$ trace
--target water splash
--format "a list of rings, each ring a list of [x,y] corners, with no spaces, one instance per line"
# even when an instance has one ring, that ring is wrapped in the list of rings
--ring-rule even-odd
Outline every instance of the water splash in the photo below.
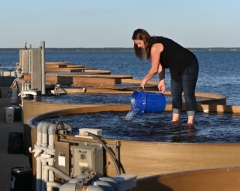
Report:
[[[131,109],[127,114],[125,118],[125,119],[129,121],[130,120],[138,113],[140,109],[138,108],[136,108],[136,107],[135,99],[133,98],[131,98]]]
[[[125,118],[125,119],[129,121],[130,120],[139,112],[139,108],[134,108],[128,112]]]

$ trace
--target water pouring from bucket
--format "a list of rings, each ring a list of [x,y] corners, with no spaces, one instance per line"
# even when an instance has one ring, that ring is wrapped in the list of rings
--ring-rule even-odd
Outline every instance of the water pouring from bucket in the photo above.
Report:
[[[134,91],[131,97],[131,109],[126,116],[126,120],[131,120],[136,114],[151,113],[160,113],[164,111],[166,106],[166,98],[164,94],[160,93],[149,92],[139,91]]]

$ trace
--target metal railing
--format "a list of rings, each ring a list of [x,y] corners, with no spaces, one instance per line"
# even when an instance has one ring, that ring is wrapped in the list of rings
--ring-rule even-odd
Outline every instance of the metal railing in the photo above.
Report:
[[[0,66],[0,76],[15,76],[15,67],[13,66],[1,66],[1,63]]]

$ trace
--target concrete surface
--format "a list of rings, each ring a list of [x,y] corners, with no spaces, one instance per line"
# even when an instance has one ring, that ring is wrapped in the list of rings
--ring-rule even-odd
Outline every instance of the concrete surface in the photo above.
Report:
[[[15,167],[30,167],[29,158],[23,154],[10,154],[8,153],[9,137],[9,133],[12,132],[20,132],[24,133],[24,127],[21,121],[10,123],[6,123],[4,120],[5,107],[10,107],[10,98],[8,97],[7,96],[10,89],[9,87],[0,87],[1,91],[0,106],[0,161],[1,163],[0,168],[1,176],[0,181],[0,185],[1,191],[8,191],[10,190],[11,180],[11,169]]]

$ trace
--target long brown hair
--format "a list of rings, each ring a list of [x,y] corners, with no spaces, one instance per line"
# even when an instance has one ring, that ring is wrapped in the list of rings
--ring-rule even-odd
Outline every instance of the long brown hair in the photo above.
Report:
[[[146,30],[142,29],[137,29],[133,32],[132,39],[133,40],[143,40],[145,45],[145,54],[146,60],[149,60],[151,56],[150,53],[151,46],[150,43],[152,37],[149,34]],[[141,59],[143,58],[143,49],[138,47],[137,44],[134,43],[134,50],[137,57]]]

